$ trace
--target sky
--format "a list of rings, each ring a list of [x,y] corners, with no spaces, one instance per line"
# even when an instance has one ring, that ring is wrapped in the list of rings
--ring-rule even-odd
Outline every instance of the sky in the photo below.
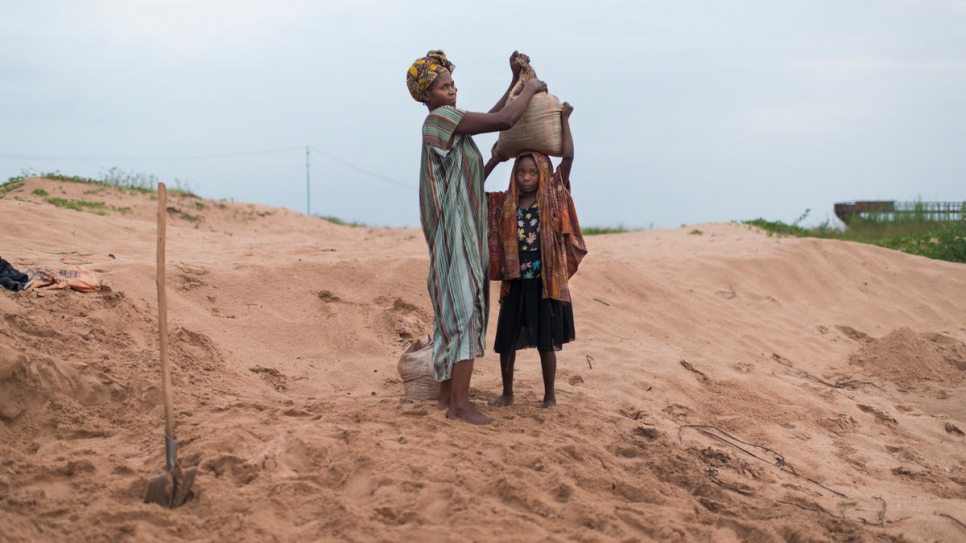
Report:
[[[576,150],[571,180],[581,226],[656,229],[761,218],[793,223],[809,210],[801,225],[836,224],[834,202],[868,199],[966,201],[966,2],[947,0],[804,0],[797,2],[695,0],[474,2],[425,3],[406,0],[311,1],[193,0],[0,0],[0,182],[24,173],[51,172],[103,179],[111,171],[150,177],[210,199],[263,204],[377,226],[418,227],[420,128],[428,110],[410,97],[404,79],[409,65],[431,49],[443,49],[454,64],[459,109],[489,111],[510,83],[509,56],[516,49],[526,54],[551,93],[574,106],[571,123]],[[487,180],[487,190],[506,190],[510,167],[504,163]],[[497,134],[474,136],[486,159]]]

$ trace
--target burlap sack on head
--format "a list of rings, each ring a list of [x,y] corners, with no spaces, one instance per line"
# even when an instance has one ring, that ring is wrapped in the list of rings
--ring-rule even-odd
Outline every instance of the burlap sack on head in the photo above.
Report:
[[[422,401],[439,399],[440,383],[434,378],[433,355],[433,346],[432,339],[428,335],[414,341],[405,351],[399,359],[397,368],[403,383],[405,394],[408,399]]]
[[[551,156],[560,157],[563,153],[563,141],[560,114],[563,108],[562,104],[557,97],[547,92],[540,92],[533,96],[520,120],[511,128],[500,133],[495,149],[498,156],[505,158],[514,158],[520,153],[526,151],[537,151]],[[518,57],[517,62],[523,66],[518,81],[510,92],[508,103],[519,96],[526,82],[536,77],[534,70],[526,61]]]

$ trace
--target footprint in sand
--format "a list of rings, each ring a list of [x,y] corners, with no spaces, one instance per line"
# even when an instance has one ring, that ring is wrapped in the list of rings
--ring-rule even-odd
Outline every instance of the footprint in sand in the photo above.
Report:
[[[689,417],[691,412],[688,407],[678,404],[671,404],[663,409],[662,411],[670,416],[678,422],[686,422]]]

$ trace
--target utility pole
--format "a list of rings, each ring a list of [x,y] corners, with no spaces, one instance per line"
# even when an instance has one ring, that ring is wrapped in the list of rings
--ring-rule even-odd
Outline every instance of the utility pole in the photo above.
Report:
[[[306,183],[307,205],[307,215],[311,215],[310,206],[310,155],[309,146],[306,146],[305,151],[306,155]]]

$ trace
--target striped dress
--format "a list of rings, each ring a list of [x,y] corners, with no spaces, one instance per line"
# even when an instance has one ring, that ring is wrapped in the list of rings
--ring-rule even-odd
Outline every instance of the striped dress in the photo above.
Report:
[[[487,311],[486,293],[488,260],[486,229],[486,204],[483,187],[483,158],[473,139],[468,135],[455,135],[455,130],[465,112],[447,105],[432,111],[423,124],[420,187],[421,223],[430,254],[428,289],[434,312],[433,354],[436,380],[451,379],[454,363],[482,357],[484,353]]]

